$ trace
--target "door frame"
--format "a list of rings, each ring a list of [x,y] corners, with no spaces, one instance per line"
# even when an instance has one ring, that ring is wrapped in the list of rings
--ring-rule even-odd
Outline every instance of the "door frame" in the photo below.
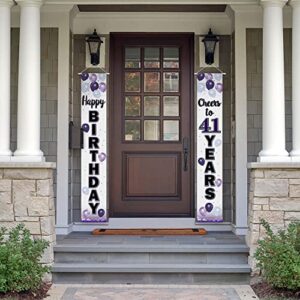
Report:
[[[113,132],[112,128],[114,128],[113,110],[115,102],[114,82],[114,78],[113,74],[114,70],[114,59],[115,53],[113,45],[113,41],[114,37],[122,36],[123,37],[139,37],[143,38],[152,37],[163,37],[167,38],[171,36],[180,37],[189,37],[190,67],[191,72],[189,80],[190,98],[189,102],[190,108],[189,119],[190,141],[190,183],[190,217],[185,216],[167,217],[173,219],[180,219],[195,218],[196,198],[195,192],[196,192],[195,180],[196,176],[195,171],[195,164],[196,160],[194,156],[196,152],[195,145],[195,108],[194,110],[195,104],[194,74],[195,56],[195,34],[191,32],[122,32],[111,32],[109,39],[109,69],[111,75],[109,79],[109,95],[108,99],[109,103],[108,108],[108,149],[112,149],[112,137],[111,133]],[[109,216],[110,206],[110,193],[112,189],[111,171],[112,169],[113,159],[110,155],[108,162],[108,202],[107,204]],[[127,218],[136,219],[150,218],[155,219],[161,219],[158,217],[128,217],[123,217],[113,217],[113,219],[123,219]],[[122,190],[123,186],[124,182],[122,182]],[[166,217],[160,217],[164,219]]]

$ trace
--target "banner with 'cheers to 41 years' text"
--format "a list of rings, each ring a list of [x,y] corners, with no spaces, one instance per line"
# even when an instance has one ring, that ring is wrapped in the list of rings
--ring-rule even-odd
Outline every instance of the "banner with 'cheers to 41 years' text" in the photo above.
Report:
[[[223,75],[220,73],[200,73],[197,74],[197,189],[196,222],[223,222]]]

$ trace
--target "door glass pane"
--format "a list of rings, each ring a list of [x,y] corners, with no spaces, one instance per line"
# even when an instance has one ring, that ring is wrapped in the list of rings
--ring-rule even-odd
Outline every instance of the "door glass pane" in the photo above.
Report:
[[[160,73],[158,72],[145,72],[144,75],[144,91],[147,92],[159,92],[160,90]]]
[[[140,97],[138,96],[129,96],[125,97],[125,116],[140,116]]]
[[[144,140],[147,141],[158,141],[160,138],[160,121],[158,120],[145,120],[144,123]]]
[[[125,68],[140,68],[141,65],[140,60],[140,48],[125,48]]]
[[[125,120],[125,140],[128,141],[135,141],[140,140],[140,120]]]
[[[144,116],[159,116],[160,114],[160,105],[159,96],[145,96],[144,99]]]
[[[163,67],[166,68],[179,68],[179,48],[172,47],[168,47],[163,49]]]
[[[164,76],[163,81],[163,88],[164,92],[178,92],[179,90],[179,73],[177,72],[164,72],[163,75]]]
[[[179,96],[164,96],[163,101],[163,112],[164,116],[179,116]]]
[[[125,91],[128,92],[140,92],[140,72],[126,72],[125,75]]]
[[[163,140],[166,141],[178,141],[179,139],[179,121],[177,120],[164,120],[163,123]]]
[[[158,68],[160,67],[159,48],[145,48],[144,53],[144,67],[147,68]]]

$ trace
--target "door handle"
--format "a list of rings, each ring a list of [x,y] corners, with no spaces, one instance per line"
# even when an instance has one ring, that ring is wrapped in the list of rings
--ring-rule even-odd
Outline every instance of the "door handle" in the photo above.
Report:
[[[82,128],[80,128],[80,148],[83,149],[84,147],[84,132]]]
[[[188,161],[189,145],[189,141],[187,137],[186,137],[184,138],[183,139],[183,147],[184,163],[184,171],[187,171],[188,169]]]

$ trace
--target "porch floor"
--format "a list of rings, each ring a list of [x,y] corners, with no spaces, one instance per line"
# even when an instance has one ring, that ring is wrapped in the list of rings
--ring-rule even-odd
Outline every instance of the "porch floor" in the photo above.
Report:
[[[209,232],[203,236],[139,236],[129,236],[125,235],[115,236],[117,235],[107,236],[93,235],[89,232],[73,232],[68,235],[57,235],[57,246],[64,246],[87,247],[108,244],[122,246],[130,245],[132,247],[141,245],[146,246],[171,246],[173,247],[185,245],[187,246],[192,245],[207,245],[205,246],[213,245],[214,247],[228,245],[240,245],[246,247],[244,236],[238,236],[231,232]]]

